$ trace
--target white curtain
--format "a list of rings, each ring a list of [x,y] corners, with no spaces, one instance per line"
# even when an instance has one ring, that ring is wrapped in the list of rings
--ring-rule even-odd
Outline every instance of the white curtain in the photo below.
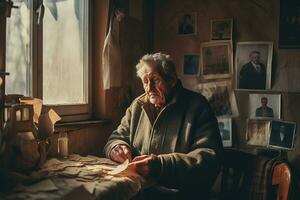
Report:
[[[107,35],[104,44],[103,52],[102,56],[103,78],[103,85],[105,90],[109,89],[112,87],[119,87],[121,86],[122,72],[122,61],[120,45],[119,37],[120,27],[120,23],[115,16],[111,20],[108,34]]]

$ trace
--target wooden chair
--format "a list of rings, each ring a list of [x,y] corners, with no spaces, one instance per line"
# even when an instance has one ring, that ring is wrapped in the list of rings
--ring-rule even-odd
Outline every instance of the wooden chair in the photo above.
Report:
[[[221,199],[249,199],[253,200],[258,199],[269,199],[286,200],[288,197],[289,189],[291,182],[291,170],[286,162],[279,158],[270,158],[252,154],[232,149],[225,149],[224,162],[221,184]]]
[[[272,185],[278,185],[276,200],[286,200],[288,197],[288,193],[290,188],[291,180],[291,171],[289,167],[286,163],[282,163],[280,164],[275,166],[273,171],[272,180]]]

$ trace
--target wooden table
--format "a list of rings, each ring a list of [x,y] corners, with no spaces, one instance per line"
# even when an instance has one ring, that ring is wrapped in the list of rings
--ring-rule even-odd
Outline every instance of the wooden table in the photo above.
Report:
[[[125,199],[129,199],[136,195],[142,188],[146,188],[152,184],[136,173],[123,173],[116,175],[110,175],[106,173],[116,167],[117,164],[105,158],[101,158],[93,156],[82,157],[78,155],[71,155],[67,160],[59,160],[54,158],[47,161],[40,170],[32,173],[31,177],[39,180],[35,184],[29,185],[20,185],[16,187],[12,193],[3,197],[5,199],[73,199],[103,199],[107,200],[114,199],[120,200]]]

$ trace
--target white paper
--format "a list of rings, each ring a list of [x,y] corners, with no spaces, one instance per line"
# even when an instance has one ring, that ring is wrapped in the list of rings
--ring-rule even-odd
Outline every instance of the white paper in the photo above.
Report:
[[[113,170],[109,172],[108,173],[108,174],[113,175],[119,174],[120,173],[127,169],[129,164],[129,160],[127,158],[123,163],[119,165]]]

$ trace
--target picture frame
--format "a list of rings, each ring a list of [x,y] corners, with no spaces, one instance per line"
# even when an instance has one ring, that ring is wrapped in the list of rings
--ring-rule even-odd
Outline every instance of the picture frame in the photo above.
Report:
[[[210,35],[211,40],[232,40],[233,26],[233,19],[231,18],[226,18],[224,19],[211,19],[211,37]]]
[[[233,44],[229,41],[215,41],[211,42],[207,42],[201,43],[200,50],[201,48],[201,54],[200,52],[201,59],[200,63],[202,64],[200,66],[201,70],[201,74],[204,79],[212,79],[229,78],[232,76],[233,66],[232,45]]]
[[[246,141],[248,145],[261,146],[266,147],[269,145],[269,141],[270,127],[271,120],[265,119],[250,119],[250,117],[247,121],[246,136]]]
[[[196,77],[200,76],[200,55],[198,54],[184,54],[183,57],[182,72],[184,76]]]
[[[271,74],[272,66],[273,46],[273,42],[256,41],[254,42],[238,42],[237,47],[235,59],[235,88],[238,90],[267,90],[271,88]]]
[[[272,120],[271,125],[270,135],[269,142],[269,146],[273,148],[287,150],[291,150],[295,147],[294,146],[296,131],[296,124],[295,122],[291,122],[279,120]]]
[[[250,118],[263,118],[276,119],[280,119],[281,115],[281,94],[264,94],[260,93],[260,94],[255,93],[257,94],[251,93],[253,94],[249,94],[249,108]]]
[[[188,12],[186,13],[181,13],[177,15],[177,34],[180,35],[196,35],[197,33],[197,13],[195,12]]]
[[[300,47],[300,11],[299,13],[300,7],[300,1],[296,0],[280,0],[280,8],[279,29],[279,48],[284,49],[295,48],[299,49]]]
[[[217,117],[237,117],[239,114],[235,95],[233,90],[232,89],[231,81],[219,81],[215,82],[203,83],[197,85],[198,89],[198,90],[208,101],[214,112]]]
[[[222,139],[223,147],[232,147],[232,119],[230,118],[218,118],[218,123],[220,134]]]

